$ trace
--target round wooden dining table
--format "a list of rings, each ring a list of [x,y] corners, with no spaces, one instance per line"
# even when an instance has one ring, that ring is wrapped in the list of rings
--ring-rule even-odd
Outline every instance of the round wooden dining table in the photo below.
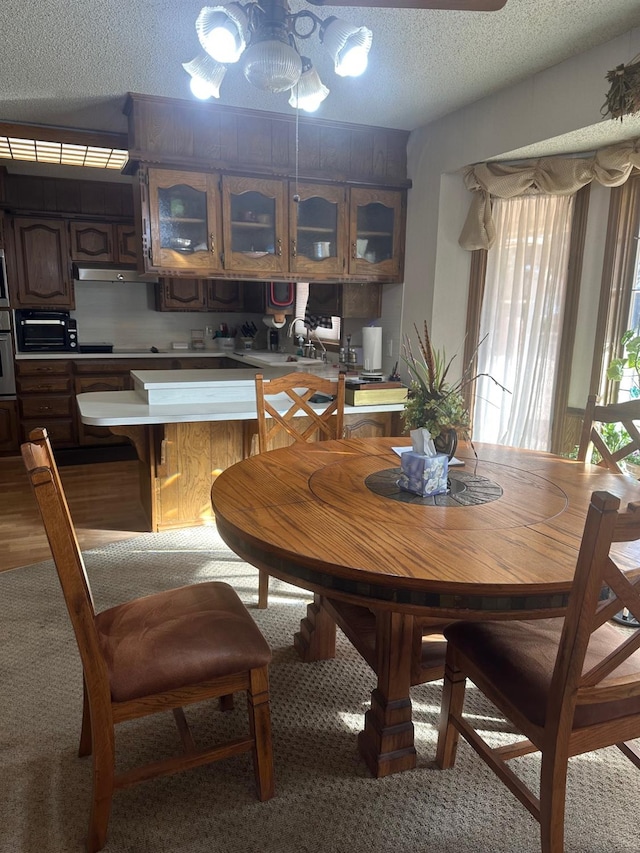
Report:
[[[399,489],[400,457],[394,448],[409,445],[407,438],[376,438],[301,443],[248,458],[221,472],[212,486],[212,504],[220,536],[242,559],[278,578],[315,593],[294,644],[305,661],[329,658],[334,655],[336,622],[377,673],[377,685],[358,740],[360,751],[375,777],[415,767],[410,686],[437,677],[440,671],[425,663],[423,636],[456,619],[531,619],[564,614],[592,491],[607,490],[621,499],[622,505],[640,500],[640,483],[599,467],[545,453],[495,445],[480,444],[459,446],[455,456],[464,464],[450,468],[447,494],[424,498]],[[616,556],[628,569],[640,565],[640,554],[635,544],[616,545]]]

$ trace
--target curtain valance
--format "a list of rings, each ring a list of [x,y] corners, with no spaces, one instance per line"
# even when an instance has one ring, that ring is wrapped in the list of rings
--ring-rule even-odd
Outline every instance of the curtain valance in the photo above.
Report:
[[[594,180],[606,186],[614,187],[624,183],[634,167],[640,167],[640,138],[598,150],[593,156],[586,158],[554,156],[513,164],[497,162],[476,164],[464,168],[463,175],[465,185],[473,194],[469,212],[459,240],[461,247],[470,251],[490,248],[495,240],[495,229],[491,209],[491,196],[509,198],[533,191],[559,195],[571,194]]]

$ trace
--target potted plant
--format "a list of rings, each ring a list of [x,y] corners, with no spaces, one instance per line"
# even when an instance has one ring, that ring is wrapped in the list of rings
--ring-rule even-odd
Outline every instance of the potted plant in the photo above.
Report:
[[[488,374],[473,374],[473,357],[460,378],[452,382],[446,381],[455,355],[448,360],[444,350],[437,350],[432,347],[427,324],[425,320],[423,337],[414,323],[419,349],[418,356],[414,353],[409,336],[405,336],[402,348],[402,356],[410,375],[408,395],[403,414],[404,425],[409,430],[425,427],[429,430],[438,451],[453,456],[459,437],[469,439],[470,416],[465,402],[464,391],[482,375],[486,375],[506,392],[504,387]]]

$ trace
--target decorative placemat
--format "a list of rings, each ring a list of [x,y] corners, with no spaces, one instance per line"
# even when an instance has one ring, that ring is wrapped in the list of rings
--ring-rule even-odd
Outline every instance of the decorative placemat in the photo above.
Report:
[[[401,472],[400,466],[372,473],[365,480],[365,485],[372,492],[396,501],[427,506],[475,506],[491,502],[501,497],[503,493],[501,486],[486,478],[469,472],[449,469],[448,476],[449,489],[445,494],[424,497],[399,489],[398,482]]]

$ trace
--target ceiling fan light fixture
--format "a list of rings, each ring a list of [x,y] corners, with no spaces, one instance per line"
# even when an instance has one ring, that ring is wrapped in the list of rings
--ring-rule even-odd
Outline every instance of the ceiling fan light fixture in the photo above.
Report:
[[[192,60],[181,65],[190,76],[190,88],[195,97],[205,100],[211,97],[220,98],[220,86],[227,70],[226,66],[221,64],[205,53],[201,53]]]
[[[320,31],[320,39],[334,62],[334,72],[340,76],[360,76],[366,69],[368,62],[368,56],[372,43],[373,35],[371,30],[366,27],[357,27],[342,19],[335,17],[330,17],[324,23]]]
[[[202,8],[196,20],[196,31],[202,48],[215,60],[220,63],[233,63],[237,62],[245,49],[248,41],[248,22],[247,15],[239,4],[235,3]]]
[[[322,82],[310,59],[302,56],[302,73],[297,84],[291,88],[291,94],[288,102],[291,107],[301,109],[307,112],[315,112],[328,95],[330,91]]]
[[[275,94],[289,90],[298,83],[302,72],[302,59],[290,42],[284,26],[264,24],[253,36],[250,44],[243,54],[242,61],[243,72],[247,80],[258,89]]]

